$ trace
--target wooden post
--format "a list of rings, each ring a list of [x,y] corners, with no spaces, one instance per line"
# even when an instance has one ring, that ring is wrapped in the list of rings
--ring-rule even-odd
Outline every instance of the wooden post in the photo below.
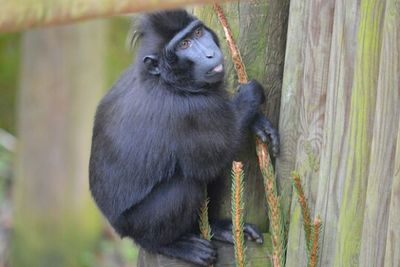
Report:
[[[400,231],[398,227],[400,222],[399,209],[395,204],[400,199],[400,195],[393,192],[400,192],[395,180],[399,178],[400,153],[399,149],[400,139],[399,125],[400,106],[400,1],[392,0],[387,0],[386,5],[382,33],[382,40],[381,49],[378,53],[380,57],[378,74],[376,103],[371,148],[370,164],[368,172],[368,183],[366,192],[364,220],[362,226],[362,233],[359,262],[360,266],[395,266],[400,264]],[[384,18],[378,12],[377,21]]]

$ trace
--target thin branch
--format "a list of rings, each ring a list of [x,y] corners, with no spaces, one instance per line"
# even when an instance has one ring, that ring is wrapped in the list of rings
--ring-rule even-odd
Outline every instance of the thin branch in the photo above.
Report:
[[[215,3],[214,5],[214,9],[216,13],[223,28],[230,50],[233,62],[234,62],[234,66],[238,76],[239,83],[243,84],[248,82],[248,78],[245,67],[242,60],[239,49],[238,49],[235,41],[234,40],[229,24],[221,6],[219,4]]]
[[[1,13],[0,16],[0,32],[8,32],[22,30],[35,27],[64,24],[76,21],[107,17],[124,14],[163,9],[169,9],[181,7],[187,5],[212,3],[216,1],[210,0],[154,0],[150,1],[146,0],[0,0]]]

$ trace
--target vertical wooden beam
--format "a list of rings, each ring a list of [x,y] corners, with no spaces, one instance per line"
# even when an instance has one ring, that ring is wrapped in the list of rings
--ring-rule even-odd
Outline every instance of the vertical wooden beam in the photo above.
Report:
[[[400,226],[400,216],[399,212],[400,208],[400,128],[399,126],[397,137],[395,161],[392,188],[391,188],[389,217],[388,221],[387,234],[386,238],[379,237],[386,240],[386,247],[384,263],[383,267],[395,267],[399,265],[400,259]],[[397,46],[397,55],[400,56],[399,46]],[[396,36],[400,36],[399,34],[400,32],[398,31]],[[397,64],[397,69],[399,66]],[[400,121],[399,124],[400,127]]]
[[[317,197],[315,207],[315,213],[320,215],[323,222],[321,237],[322,242],[320,249],[320,266],[332,266],[335,258],[336,237],[338,229],[337,225],[339,218],[339,209],[344,189],[345,175],[344,176],[347,164],[347,158],[343,156],[348,149],[348,139],[343,138],[347,135],[349,124],[349,114],[355,63],[355,53],[357,45],[357,40],[353,37],[357,34],[359,14],[359,3],[356,1],[336,0],[335,4],[334,21],[329,66],[328,89],[326,99],[325,120],[323,142],[321,152],[321,159]]]
[[[387,0],[383,26],[382,41],[382,47],[380,55],[380,64],[375,116],[371,152],[369,173],[368,174],[368,183],[361,243],[360,258],[359,266],[384,266],[385,260],[386,247],[388,246],[388,264],[395,254],[400,253],[400,250],[393,254],[389,253],[396,245],[399,249],[400,238],[394,234],[393,229],[388,230],[388,226],[389,216],[392,220],[399,213],[400,209],[391,209],[391,198],[394,198],[392,203],[395,203],[396,194],[391,195],[394,177],[399,170],[397,165],[400,159],[396,157],[397,150],[396,143],[398,136],[400,109],[400,80],[399,76],[400,70],[400,16],[399,1],[393,0]],[[400,264],[399,257],[397,261],[392,261],[392,267]]]
[[[284,216],[289,217],[289,211],[291,202],[292,184],[290,180],[291,173],[295,167],[297,145],[297,141],[299,137],[299,129],[298,131],[299,121],[298,117],[299,111],[299,96],[302,90],[302,79],[304,72],[304,44],[307,37],[307,33],[306,29],[308,20],[307,16],[309,8],[307,1],[293,0],[290,3],[290,16],[288,22],[288,27],[286,51],[284,66],[284,74],[282,88],[279,123],[279,130],[281,145],[281,149],[279,157],[276,162],[276,172],[278,179],[278,186],[283,197],[282,205]]]
[[[295,152],[296,162],[292,168],[297,170],[302,178],[305,190],[308,192],[309,206],[313,212],[318,185],[319,170],[321,151],[323,136],[325,112],[325,105],[328,82],[328,75],[331,45],[334,10],[334,0],[324,1],[307,1],[308,6],[306,12],[302,15],[309,20],[305,22],[295,14],[294,20],[297,17],[304,26],[304,29],[298,29],[296,24],[294,28],[288,28],[288,34],[300,35],[297,31],[301,30],[306,31],[306,36],[304,40],[294,40],[293,45],[301,47],[304,58],[302,62],[292,62],[292,64],[297,64],[303,66],[302,75],[298,77],[297,83],[300,85],[298,89],[296,103],[298,106],[298,110],[294,115],[294,119],[298,121],[298,137],[293,151]],[[300,207],[293,197],[291,222],[289,232],[287,259],[287,266],[306,265],[305,241],[302,224],[300,217]],[[280,133],[288,131],[286,124],[280,124]],[[282,98],[282,105],[287,105],[284,94]],[[293,73],[284,72],[290,77]],[[298,3],[292,2],[292,6]],[[283,107],[281,112],[285,112]]]
[[[360,7],[360,17],[359,26],[357,34],[357,44],[355,72],[351,100],[349,120],[349,128],[344,137],[347,142],[348,139],[348,149],[343,152],[341,156],[347,159],[347,166],[345,172],[345,179],[343,197],[341,202],[338,225],[338,233],[336,241],[336,250],[334,266],[358,266],[364,213],[369,169],[375,109],[381,47],[382,30],[386,0],[362,0]]]

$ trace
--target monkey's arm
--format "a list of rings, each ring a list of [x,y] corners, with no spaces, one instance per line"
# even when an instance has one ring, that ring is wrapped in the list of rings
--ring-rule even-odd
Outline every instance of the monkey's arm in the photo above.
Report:
[[[264,93],[263,88],[256,80],[253,80],[248,83],[240,85],[238,91],[233,99],[234,106],[236,111],[238,115],[239,125],[242,131],[246,131],[250,127],[259,111],[259,106],[265,102],[265,97]]]
[[[259,109],[260,105],[265,102],[264,88],[255,80],[253,80],[248,83],[240,85],[238,93],[235,96],[233,100],[236,109],[239,114],[239,118],[240,126],[243,131],[247,130],[249,128],[264,142],[270,141],[272,154],[275,158],[279,153],[279,135],[277,130],[273,127],[271,122],[265,117]]]

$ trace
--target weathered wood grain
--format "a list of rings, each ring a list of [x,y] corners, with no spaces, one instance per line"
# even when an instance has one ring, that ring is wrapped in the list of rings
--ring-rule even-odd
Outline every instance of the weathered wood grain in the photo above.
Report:
[[[276,161],[276,173],[278,181],[278,186],[282,199],[282,207],[284,218],[289,218],[290,204],[291,206],[292,184],[290,178],[291,173],[294,169],[295,165],[297,146],[297,141],[299,137],[299,96],[302,90],[302,79],[304,71],[303,64],[304,60],[303,45],[307,37],[306,25],[308,21],[306,15],[310,6],[304,1],[292,0],[290,3],[290,8],[289,13],[291,14],[288,21],[288,30],[285,61],[284,66],[284,77],[282,87],[282,92],[280,109],[279,130],[281,145],[280,155]],[[298,249],[298,242],[294,242],[289,245],[294,245],[293,250]]]
[[[399,125],[397,136],[397,140],[394,166],[392,171],[393,181],[391,187],[387,189],[391,191],[390,196],[389,213],[383,215],[388,216],[387,237],[379,236],[380,239],[386,240],[386,246],[384,264],[385,267],[394,267],[400,265],[400,192],[400,121],[396,123]],[[397,94],[395,97],[399,102],[400,88],[400,12],[400,0],[388,0],[386,9],[385,18],[384,34],[383,55],[387,61],[391,63],[388,75],[384,73],[386,79],[388,89]],[[388,194],[388,190],[382,194]],[[387,116],[392,116],[392,114],[387,114]],[[397,114],[397,119],[400,117]]]
[[[323,226],[321,235],[320,262],[320,266],[332,266],[334,260],[337,230],[337,226],[339,215],[339,209],[344,187],[344,174],[347,164],[347,159],[341,155],[347,150],[348,144],[348,139],[344,139],[348,130],[349,119],[348,121],[354,73],[355,57],[355,51],[357,44],[355,36],[357,31],[358,20],[359,14],[358,10],[359,5],[356,1],[336,0],[335,5],[334,20],[329,68],[328,89],[326,102],[324,132],[323,142],[321,152],[321,158],[317,197],[315,205],[315,213],[320,215],[323,222]]]
[[[344,138],[348,140],[348,146],[341,156],[347,158],[347,164],[344,177],[345,179],[344,190],[339,213],[338,232],[336,243],[336,250],[334,266],[359,266],[359,257],[361,241],[364,209],[365,205],[372,139],[378,77],[379,69],[383,21],[385,8],[385,1],[379,0],[366,0],[361,2],[360,7],[360,18],[357,36],[357,44],[355,74],[353,83],[349,119],[349,128]]]
[[[282,92],[280,127],[283,153],[277,164],[282,187],[285,188],[283,180],[295,166],[302,173],[311,208],[315,202],[315,213],[321,213],[324,224],[320,262],[321,266],[382,266],[387,254],[386,262],[396,265],[395,250],[399,241],[390,219],[397,222],[397,213],[388,213],[389,201],[396,205],[396,193],[382,195],[391,190],[393,173],[396,169],[395,146],[399,112],[398,25],[399,1],[378,1],[347,1],[339,0],[328,2],[309,1],[299,2],[291,0],[284,82]],[[302,230],[299,223],[301,217],[297,203],[293,201],[289,237],[287,266],[305,265],[305,247]],[[390,231],[394,233],[394,238],[389,234],[386,246],[386,233]],[[328,6],[332,13],[322,11],[324,6]],[[300,64],[295,62],[300,59]]]
[[[379,238],[386,240],[386,247],[384,263],[383,267],[396,267],[400,265],[400,226],[400,216],[399,212],[400,208],[400,126],[398,132],[397,139],[395,160],[395,164],[393,172],[393,181],[391,190],[390,201],[390,208],[388,221],[387,234],[386,239],[382,236]],[[400,56],[399,46],[397,46],[397,55]],[[397,68],[400,66],[398,62]],[[400,121],[398,124],[400,125]]]
[[[323,136],[323,132],[327,86],[333,22],[334,0],[327,1],[310,1],[307,12],[304,16],[308,19],[304,29],[308,34],[303,44],[304,48],[304,67],[303,74],[300,78],[301,90],[298,95],[298,100],[299,108],[297,116],[299,121],[298,130],[298,139],[296,143],[296,162],[295,167],[300,174],[305,189],[308,194],[309,206],[313,212],[318,182],[320,159]],[[287,266],[306,265],[306,257],[305,250],[301,249],[296,249],[296,247],[305,247],[301,220],[292,220],[290,225]],[[298,218],[300,208],[294,197],[293,199],[292,211],[295,218]],[[289,35],[292,29],[289,28]],[[280,128],[281,132],[284,130]]]
[[[399,76],[400,46],[398,42],[396,32],[399,28],[398,12],[393,12],[395,0],[388,0],[386,6],[385,19],[383,27],[382,46],[380,56],[380,65],[376,104],[370,162],[368,174],[368,186],[366,194],[364,220],[362,233],[359,266],[383,266],[385,259],[386,239],[388,226],[389,212],[395,212],[390,209],[391,190],[394,176],[396,153],[396,144],[400,111],[400,81]]]

